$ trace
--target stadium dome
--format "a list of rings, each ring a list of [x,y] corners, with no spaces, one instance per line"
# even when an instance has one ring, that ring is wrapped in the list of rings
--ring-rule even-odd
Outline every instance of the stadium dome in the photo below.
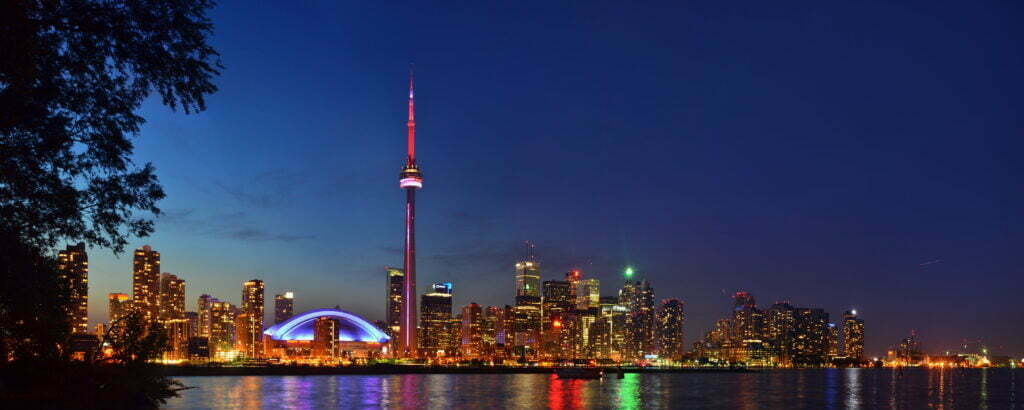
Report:
[[[352,313],[337,309],[317,309],[300,313],[285,321],[277,324],[265,330],[264,334],[269,335],[271,339],[280,341],[295,340],[312,341],[314,337],[314,322],[321,317],[329,317],[336,320],[339,325],[339,341],[386,343],[390,338],[375,326],[364,319]]]

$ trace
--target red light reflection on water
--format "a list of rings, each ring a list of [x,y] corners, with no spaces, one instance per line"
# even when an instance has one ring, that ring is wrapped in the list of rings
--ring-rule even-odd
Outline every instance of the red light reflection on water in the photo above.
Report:
[[[548,408],[555,409],[574,409],[583,408],[584,404],[583,396],[583,392],[585,380],[572,379],[568,380],[559,379],[555,374],[549,375],[548,392]]]

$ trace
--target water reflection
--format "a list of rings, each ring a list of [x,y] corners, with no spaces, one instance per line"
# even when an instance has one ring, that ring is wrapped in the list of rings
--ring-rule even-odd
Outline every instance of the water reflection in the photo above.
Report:
[[[981,369],[980,398],[979,409],[987,409],[988,407],[988,368]]]
[[[626,374],[624,380],[611,377],[601,380],[561,380],[551,374],[489,375],[406,375],[235,377],[180,377],[185,385],[199,387],[182,392],[182,397],[168,401],[168,408],[302,408],[340,407],[345,408],[541,408],[569,409],[592,408],[875,408],[1015,408],[1020,406],[1022,383],[1015,383],[1024,370],[994,369],[906,369],[899,371],[888,369],[823,369],[785,370],[739,373]]]
[[[262,390],[263,378],[252,376],[247,377],[243,377],[238,389],[242,401],[245,408],[257,408],[261,406],[262,398]]]
[[[589,390],[584,385],[588,381],[580,380],[567,380],[559,379],[555,374],[548,376],[548,392],[547,403],[549,408],[558,409],[577,409],[584,408],[584,392]]]
[[[861,383],[860,381],[861,369],[857,368],[848,368],[844,370],[844,376],[846,380],[846,399],[845,404],[848,409],[861,408]]]
[[[835,369],[825,369],[825,380],[826,384],[825,389],[825,402],[827,408],[834,408],[835,398],[838,388],[837,375]]]
[[[623,379],[618,380],[618,408],[625,409],[634,409],[639,408],[639,386],[640,374],[634,373],[626,373]]]

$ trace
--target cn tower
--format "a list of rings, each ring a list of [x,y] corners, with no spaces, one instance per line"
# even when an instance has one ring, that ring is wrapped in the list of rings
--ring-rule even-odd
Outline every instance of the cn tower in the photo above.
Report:
[[[422,187],[422,176],[415,158],[414,86],[412,70],[410,66],[408,113],[408,133],[407,138],[408,150],[406,162],[400,173],[400,188],[406,190],[405,225],[404,261],[404,271],[405,275],[403,287],[400,320],[399,339],[396,344],[395,349],[397,354],[402,357],[415,357],[417,345],[417,328],[415,254],[415,192]]]

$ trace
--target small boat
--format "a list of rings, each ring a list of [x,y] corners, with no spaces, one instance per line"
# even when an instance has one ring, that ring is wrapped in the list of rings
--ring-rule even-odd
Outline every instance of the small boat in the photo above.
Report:
[[[563,368],[557,368],[555,372],[559,379],[598,379],[602,378],[604,373],[602,368],[594,367],[565,367]]]

